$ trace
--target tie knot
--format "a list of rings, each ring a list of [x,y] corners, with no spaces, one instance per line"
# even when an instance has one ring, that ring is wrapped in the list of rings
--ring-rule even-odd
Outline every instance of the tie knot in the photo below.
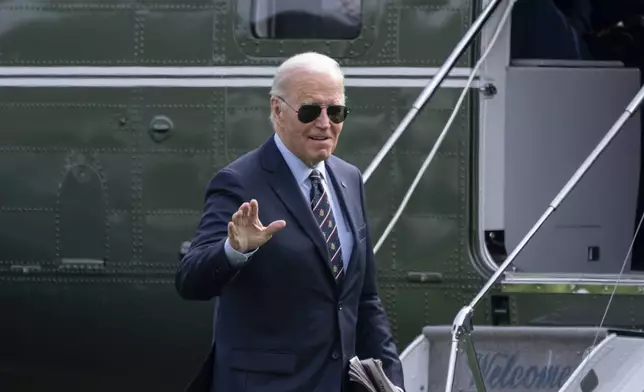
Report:
[[[321,180],[322,177],[320,172],[318,170],[314,169],[309,176],[310,179],[313,180]]]

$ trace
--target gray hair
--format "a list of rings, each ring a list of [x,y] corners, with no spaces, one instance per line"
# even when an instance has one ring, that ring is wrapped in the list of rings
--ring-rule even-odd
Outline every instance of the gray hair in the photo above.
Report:
[[[278,67],[273,79],[272,87],[269,93],[271,98],[284,97],[287,95],[286,86],[287,82],[293,74],[303,71],[320,72],[335,76],[343,82],[344,76],[340,66],[337,61],[325,55],[315,52],[307,52],[295,55],[286,60]],[[275,121],[272,110],[271,111],[269,118],[274,128],[275,126]],[[344,83],[342,83],[342,88],[343,102],[346,98],[344,88]],[[284,104],[280,100],[280,105]]]

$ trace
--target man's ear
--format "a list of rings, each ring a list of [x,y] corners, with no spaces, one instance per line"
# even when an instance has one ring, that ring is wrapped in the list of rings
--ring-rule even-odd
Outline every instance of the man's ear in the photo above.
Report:
[[[271,103],[270,101],[271,107],[271,111],[273,115],[276,120],[281,118],[281,106],[279,100],[275,98],[271,98]]]

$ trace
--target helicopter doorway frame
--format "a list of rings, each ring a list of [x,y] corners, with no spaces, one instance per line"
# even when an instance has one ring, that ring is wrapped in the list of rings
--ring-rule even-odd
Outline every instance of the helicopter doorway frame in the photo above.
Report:
[[[474,265],[486,279],[500,268],[503,257],[494,258],[489,249],[486,236],[503,233],[508,255],[520,242],[521,238],[587,154],[615,120],[639,88],[639,71],[621,66],[619,62],[573,60],[511,60],[511,41],[512,21],[509,17],[481,67],[480,83],[494,86],[494,96],[479,101],[479,133],[477,187],[478,226],[473,244],[476,248]],[[604,168],[596,168],[581,187],[589,188],[587,182],[603,181],[596,186],[624,190],[622,215],[587,218],[604,227],[570,229],[571,225],[582,223],[569,217],[585,209],[591,211],[606,210],[605,200],[595,195],[583,195],[581,189],[571,195],[574,200],[562,206],[553,222],[548,222],[550,226],[568,226],[567,230],[547,228],[552,234],[540,233],[526,249],[534,260],[544,248],[542,242],[552,247],[558,237],[563,244],[551,252],[574,253],[580,274],[570,265],[568,271],[556,271],[555,262],[561,258],[548,257],[544,251],[544,262],[551,262],[550,271],[542,265],[543,273],[524,269],[520,260],[505,271],[499,282],[502,291],[509,293],[584,293],[609,294],[616,281],[622,280],[617,289],[618,294],[644,294],[644,276],[620,276],[620,268],[632,236],[632,214],[637,190],[625,180],[620,183],[613,177],[594,173]],[[525,169],[527,163],[513,175],[505,170],[510,163],[506,141],[518,140],[518,132],[529,138],[530,132],[538,132],[547,121],[548,112],[544,109],[534,91],[516,95],[523,88],[551,83],[552,92],[556,87],[555,77],[566,81],[571,75],[577,75],[580,90],[574,98],[587,103],[588,107],[581,103],[572,109],[558,125],[567,132],[586,132],[592,128],[592,133],[574,157],[560,156],[569,165],[554,179],[545,179],[545,185],[532,183]],[[617,149],[624,147],[624,154],[629,154],[639,143],[638,118],[633,118],[625,127],[612,150],[608,150],[603,160],[616,162],[620,153]],[[565,244],[574,238],[579,243],[584,242],[603,242],[600,251],[603,260],[615,260],[611,265],[586,263],[584,251]],[[522,116],[517,110],[517,97],[530,104],[525,113],[543,110],[543,124],[539,121],[517,128]],[[502,12],[500,8],[481,31],[481,48],[487,48]],[[519,183],[528,184],[545,191],[545,196],[534,202],[528,202],[525,196],[509,198],[526,190],[517,188]],[[616,83],[625,91],[619,94],[589,94],[594,86],[600,91],[602,85]],[[639,165],[618,161],[619,168],[631,178],[638,176]],[[515,204],[518,199],[531,208],[528,220],[516,216],[528,213],[522,208],[508,210],[507,203]],[[594,124],[592,119],[585,119],[580,114],[585,106],[603,120]],[[604,99],[614,100],[612,106],[602,104]],[[517,230],[516,218],[525,220]],[[557,137],[557,132],[551,129],[552,137]],[[565,98],[550,95],[552,100]],[[490,0],[481,0],[484,7]]]

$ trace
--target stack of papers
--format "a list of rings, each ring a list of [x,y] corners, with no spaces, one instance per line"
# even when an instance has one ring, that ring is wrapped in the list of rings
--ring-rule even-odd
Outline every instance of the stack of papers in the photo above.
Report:
[[[358,385],[357,391],[374,392],[396,392],[398,391],[396,387],[387,377],[382,367],[382,363],[380,360],[371,358],[363,360],[359,360],[357,356],[350,359],[349,372],[349,378],[351,382]]]

